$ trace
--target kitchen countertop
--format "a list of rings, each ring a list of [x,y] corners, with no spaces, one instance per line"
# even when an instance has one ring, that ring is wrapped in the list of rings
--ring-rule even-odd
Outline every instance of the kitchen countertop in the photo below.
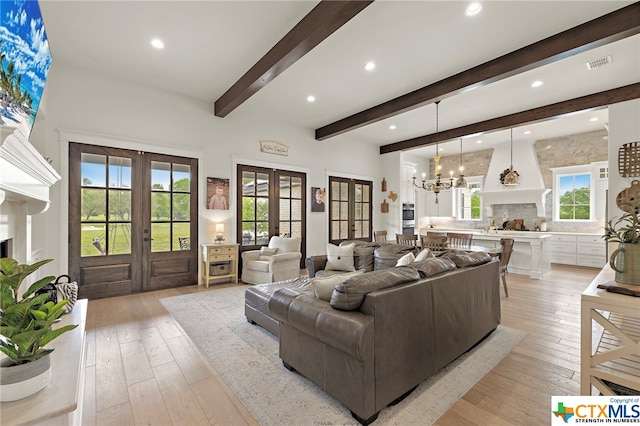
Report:
[[[509,230],[487,231],[476,229],[448,228],[424,228],[419,230],[422,235],[425,231],[444,232],[451,232],[472,233],[478,236],[490,236],[488,235],[497,236],[509,236],[533,238],[546,238],[543,236],[560,235],[578,235],[597,236],[601,236],[605,233],[574,232],[546,231],[547,232],[535,231],[519,231]]]

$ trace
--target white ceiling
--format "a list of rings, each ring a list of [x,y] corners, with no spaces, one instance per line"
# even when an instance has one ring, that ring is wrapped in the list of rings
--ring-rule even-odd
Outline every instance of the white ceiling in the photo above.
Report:
[[[467,17],[464,13],[468,1],[403,1],[377,0],[230,114],[236,120],[258,114],[313,130],[367,108],[432,83],[633,3],[629,1],[485,1],[479,16]],[[65,1],[41,0],[40,4],[55,65],[58,61],[158,89],[177,93],[210,103],[213,120],[225,120],[213,116],[213,103],[318,3],[310,1]],[[629,84],[640,82],[640,34],[444,100],[440,103],[439,128],[444,130]],[[435,132],[435,106],[431,104],[318,143],[341,144],[359,140],[379,146]],[[525,138],[539,139],[604,129],[608,112],[604,109],[514,129],[514,141]],[[481,149],[509,140],[509,130],[465,139],[464,152]],[[584,63],[609,55],[613,64],[589,71]],[[459,151],[459,141],[439,145],[443,155]],[[149,45],[153,37],[161,37],[166,47],[160,52]],[[364,72],[366,61],[374,61],[378,67],[372,72]],[[431,147],[410,152],[432,156],[435,148]],[[534,80],[545,81],[537,90],[529,87]],[[309,93],[317,97],[315,104],[305,101]],[[529,136],[521,135],[525,129],[533,131]],[[396,130],[388,130],[389,124],[396,124]]]

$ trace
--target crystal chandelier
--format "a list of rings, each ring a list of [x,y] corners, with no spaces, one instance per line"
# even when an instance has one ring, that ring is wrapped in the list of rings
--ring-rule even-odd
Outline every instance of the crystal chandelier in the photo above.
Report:
[[[415,187],[434,192],[435,194],[435,203],[438,204],[438,194],[443,190],[451,189],[454,184],[452,171],[448,182],[441,180],[442,176],[441,171],[438,138],[439,101],[436,101],[436,131],[435,135],[436,139],[436,153],[434,156],[434,174],[435,180],[432,182],[426,182],[426,173],[422,173],[422,181],[420,186],[416,184],[415,170],[412,180]]]
[[[519,184],[519,176],[518,172],[514,170],[513,165],[513,129],[511,129],[511,140],[510,144],[511,154],[511,162],[509,172],[505,175],[503,185],[508,187],[515,186]]]

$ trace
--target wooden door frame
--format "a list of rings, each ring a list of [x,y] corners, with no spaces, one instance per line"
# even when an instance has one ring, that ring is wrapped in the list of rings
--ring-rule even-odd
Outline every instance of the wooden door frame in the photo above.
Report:
[[[81,195],[79,187],[70,183],[81,181],[81,153],[88,153],[111,156],[118,156],[131,159],[131,236],[131,254],[111,255],[103,258],[98,256],[88,258],[100,271],[101,265],[114,267],[121,256],[124,264],[130,262],[130,278],[121,282],[131,282],[130,286],[119,290],[117,286],[101,288],[94,292],[93,297],[103,297],[154,290],[181,285],[197,284],[198,280],[198,233],[200,194],[198,190],[200,178],[199,173],[199,159],[171,154],[145,152],[133,149],[72,142],[68,141],[67,165],[69,172],[67,182],[68,203],[75,216],[81,218]],[[191,239],[191,247],[187,254],[175,249],[170,241],[171,251],[152,253],[150,243],[150,223],[144,218],[146,210],[150,213],[150,192],[143,192],[146,187],[150,190],[151,161],[164,161],[176,164],[184,164],[190,166],[190,206],[189,235]],[[184,268],[172,268],[171,262],[166,262],[167,285],[151,287],[151,272],[157,268],[151,268],[152,259],[164,253],[170,253],[172,262],[176,260],[175,254],[181,254],[188,266]],[[68,232],[69,246],[67,255],[70,273],[74,273],[80,282],[82,256],[73,256],[69,253],[81,253],[80,236]],[[68,213],[67,229],[72,229],[72,215]],[[104,187],[107,192],[111,188],[107,180]],[[71,166],[71,157],[78,166]],[[180,272],[173,277],[169,276],[177,270]],[[105,213],[109,214],[108,201]],[[146,227],[147,234],[142,233]],[[107,226],[105,233],[110,232]],[[143,237],[147,237],[147,241],[143,241]],[[157,274],[162,279],[164,275]],[[146,279],[144,274],[149,274]]]
[[[327,217],[328,227],[328,237],[329,243],[338,245],[340,242],[348,240],[369,241],[373,241],[373,216],[374,212],[373,207],[373,180],[369,180],[362,178],[348,177],[329,174],[328,179],[327,197],[326,202],[329,213]],[[332,181],[339,182],[347,182],[349,185],[349,206],[348,223],[350,227],[348,232],[349,236],[345,239],[332,239],[331,223],[333,215],[332,205],[332,191],[331,187]],[[368,184],[370,188],[369,199],[370,208],[369,215],[369,237],[357,238],[354,237],[355,213],[355,186],[356,183],[364,184]]]

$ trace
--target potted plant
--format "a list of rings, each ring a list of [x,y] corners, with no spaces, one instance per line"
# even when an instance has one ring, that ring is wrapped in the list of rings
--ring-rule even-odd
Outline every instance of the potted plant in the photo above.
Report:
[[[605,233],[603,237],[607,242],[618,242],[619,246],[610,256],[609,264],[616,273],[615,280],[622,283],[640,285],[640,221],[636,212],[629,212],[624,214],[614,222],[613,219],[608,221],[605,226]]]
[[[34,282],[19,299],[18,294],[24,279],[52,259],[43,260],[30,265],[24,265],[11,258],[0,258],[0,350],[7,356],[0,361],[0,402],[12,401],[29,396],[44,388],[48,383],[51,376],[50,369],[50,354],[54,349],[44,347],[60,335],[77,327],[77,325],[68,325],[55,329],[51,326],[58,322],[63,313],[63,308],[69,301],[65,300],[55,303],[47,300],[47,294],[36,294],[37,291],[54,280],[54,276],[48,276]]]

